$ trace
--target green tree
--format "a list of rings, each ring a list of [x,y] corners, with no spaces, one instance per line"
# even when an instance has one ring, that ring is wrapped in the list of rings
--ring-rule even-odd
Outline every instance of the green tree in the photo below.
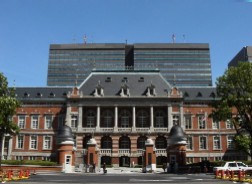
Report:
[[[234,139],[235,144],[237,149],[241,150],[247,154],[248,156],[252,157],[252,63],[248,62],[239,62],[238,67],[231,67],[225,71],[224,75],[218,78],[216,83],[216,87],[217,93],[218,98],[213,105],[214,109],[212,115],[213,118],[219,120],[225,120],[229,119],[233,124],[235,128],[237,133]]]
[[[16,109],[20,106],[20,102],[15,98],[15,93],[14,88],[9,88],[8,85],[7,79],[1,72],[0,75],[0,165],[1,167],[2,149],[2,141],[5,135],[10,134],[8,135],[13,135],[18,133],[19,132],[19,128],[12,120],[12,116],[16,113]]]

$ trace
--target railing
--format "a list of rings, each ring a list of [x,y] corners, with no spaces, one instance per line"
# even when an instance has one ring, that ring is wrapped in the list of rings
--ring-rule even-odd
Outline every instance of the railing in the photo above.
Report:
[[[114,128],[100,128],[100,131],[103,132],[113,132],[114,130]]]
[[[168,128],[161,128],[163,127],[155,128],[154,126],[154,132],[167,132],[168,130]]]
[[[136,128],[136,132],[149,132],[150,128]]]
[[[131,132],[132,130],[132,128],[118,128],[118,132]]]
[[[103,156],[111,156],[112,154],[112,149],[100,149],[100,155]]]
[[[156,156],[167,156],[167,150],[165,149],[156,149]]]
[[[119,156],[130,156],[130,149],[119,149],[118,152]]]
[[[87,132],[91,133],[95,132],[95,128],[84,128],[83,126],[82,130],[85,132]]]
[[[142,156],[144,151],[143,149],[137,149],[137,154],[136,152],[137,156]]]

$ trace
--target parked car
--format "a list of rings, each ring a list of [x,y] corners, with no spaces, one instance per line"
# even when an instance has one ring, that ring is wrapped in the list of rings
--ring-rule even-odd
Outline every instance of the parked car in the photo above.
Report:
[[[213,168],[213,172],[215,172],[217,170],[230,170],[228,171],[235,170],[233,171],[240,170],[252,170],[252,167],[248,167],[247,165],[242,162],[238,162],[234,161],[232,162],[226,162],[223,166],[215,167]]]

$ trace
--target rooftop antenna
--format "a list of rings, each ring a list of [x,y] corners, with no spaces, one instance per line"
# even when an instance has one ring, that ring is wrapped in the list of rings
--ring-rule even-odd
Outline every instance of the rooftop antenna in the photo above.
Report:
[[[176,37],[174,33],[172,36],[173,43],[175,43]]]
[[[174,74],[173,79],[173,85],[176,86],[176,74]]]
[[[186,43],[186,37],[184,33],[183,36],[183,42]]]
[[[127,38],[125,41],[125,42],[127,46]]]
[[[86,34],[85,33],[84,38],[84,43],[86,46],[87,40]]]

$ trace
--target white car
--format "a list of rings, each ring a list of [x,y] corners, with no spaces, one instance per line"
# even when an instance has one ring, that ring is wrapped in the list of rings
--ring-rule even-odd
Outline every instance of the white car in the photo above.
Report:
[[[235,170],[233,171],[238,170],[252,170],[252,167],[248,167],[247,165],[242,162],[237,162],[233,161],[235,162],[227,162],[222,166],[218,167],[214,167],[213,169],[214,173],[216,170],[230,170],[228,171]]]

